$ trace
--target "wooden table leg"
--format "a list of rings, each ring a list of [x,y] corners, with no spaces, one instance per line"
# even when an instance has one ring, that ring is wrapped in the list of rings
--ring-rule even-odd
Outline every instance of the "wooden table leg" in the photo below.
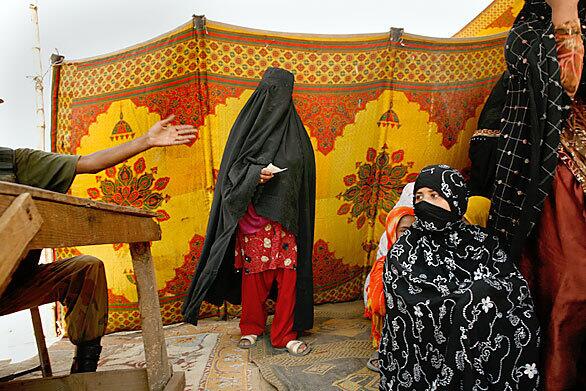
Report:
[[[130,243],[130,250],[137,283],[139,307],[141,316],[142,332],[145,353],[149,390],[154,391],[162,391],[170,379],[172,374],[171,366],[169,364],[162,323],[154,269],[150,248],[150,244],[146,241],[141,243]]]
[[[40,315],[38,307],[29,308],[30,310],[33,326],[37,347],[42,373],[43,377],[48,377],[52,376],[52,370],[49,357],[44,334]]]

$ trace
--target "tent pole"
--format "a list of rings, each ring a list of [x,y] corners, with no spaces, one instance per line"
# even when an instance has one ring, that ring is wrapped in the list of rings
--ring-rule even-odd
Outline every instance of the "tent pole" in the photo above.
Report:
[[[38,149],[45,151],[45,131],[46,125],[45,121],[44,100],[43,93],[44,89],[43,84],[43,73],[41,56],[40,35],[38,19],[38,8],[37,4],[30,3],[29,7],[31,11],[31,19],[33,26],[33,45],[32,49],[33,55],[33,60],[35,68],[35,72],[33,79],[36,95],[36,112],[38,124],[37,126],[39,133]],[[51,263],[54,261],[53,252],[51,249],[44,249],[41,256],[41,263]],[[55,308],[55,304],[53,304],[53,308]]]
[[[45,151],[45,130],[46,126],[45,121],[45,117],[43,91],[43,75],[41,55],[40,36],[38,18],[38,6],[31,3],[29,7],[31,11],[31,20],[33,24],[34,35],[33,36],[33,45],[32,49],[33,55],[33,60],[35,68],[35,74],[33,78],[36,94],[36,112],[38,124],[37,126],[39,131],[39,139],[38,148]]]

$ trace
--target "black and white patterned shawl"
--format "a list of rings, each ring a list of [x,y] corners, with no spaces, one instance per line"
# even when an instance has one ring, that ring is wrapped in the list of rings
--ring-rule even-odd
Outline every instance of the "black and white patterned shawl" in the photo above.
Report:
[[[507,88],[507,97],[501,120],[501,132],[498,143],[495,180],[489,226],[499,237],[511,260],[518,261],[525,240],[535,225],[551,185],[558,159],[557,149],[560,141],[560,133],[568,114],[569,99],[560,82],[560,69],[558,61],[550,7],[542,0],[526,0],[524,7],[518,16],[509,34],[505,48],[505,58],[510,76]]]
[[[446,166],[430,166],[421,171],[414,188],[429,187],[439,192],[448,202],[452,210],[461,217],[438,227],[416,215],[416,220],[410,229],[401,236],[388,253],[383,276],[387,309],[379,352],[381,368],[380,390],[536,390],[540,380],[538,365],[539,328],[528,287],[515,266],[500,247],[497,238],[481,227],[465,225],[461,220],[467,204],[467,193],[463,178],[457,171]]]

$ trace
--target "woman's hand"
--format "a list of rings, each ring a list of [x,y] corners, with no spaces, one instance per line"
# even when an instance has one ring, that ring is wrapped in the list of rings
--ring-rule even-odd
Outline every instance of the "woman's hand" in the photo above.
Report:
[[[264,184],[274,177],[274,174],[269,171],[268,169],[264,168],[263,168],[260,173],[260,177],[259,182],[260,184]]]

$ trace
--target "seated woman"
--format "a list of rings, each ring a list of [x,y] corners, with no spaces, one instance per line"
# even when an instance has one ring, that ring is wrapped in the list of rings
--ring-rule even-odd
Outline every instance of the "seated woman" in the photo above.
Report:
[[[383,322],[385,314],[385,303],[382,278],[385,259],[388,252],[397,239],[411,226],[415,219],[413,208],[405,206],[394,207],[387,216],[385,225],[386,249],[384,256],[378,258],[373,265],[370,274],[370,282],[367,288],[367,301],[365,311],[365,315],[371,318],[372,327],[371,328],[373,347],[378,350]],[[367,367],[374,371],[379,371],[378,352],[374,352],[367,363]]]
[[[399,199],[393,208],[394,209],[404,206],[413,208],[413,192],[414,182],[410,182],[405,185],[402,191]],[[390,247],[388,243],[387,236],[386,232],[383,232],[379,240],[379,244],[377,250],[376,259],[385,258]],[[370,318],[370,313],[367,308],[367,300],[368,302],[367,293],[368,287],[370,283],[370,277],[371,277],[370,273],[366,277],[364,286],[363,293],[365,309],[365,317]]]
[[[474,390],[535,390],[539,388],[540,376],[537,366],[538,362],[539,327],[527,285],[517,269],[500,248],[497,239],[481,227],[464,224],[462,220],[468,201],[466,184],[459,172],[445,165],[424,167],[415,184],[415,222],[397,241],[389,251],[383,274],[384,291],[387,306],[379,352],[382,390]]]

